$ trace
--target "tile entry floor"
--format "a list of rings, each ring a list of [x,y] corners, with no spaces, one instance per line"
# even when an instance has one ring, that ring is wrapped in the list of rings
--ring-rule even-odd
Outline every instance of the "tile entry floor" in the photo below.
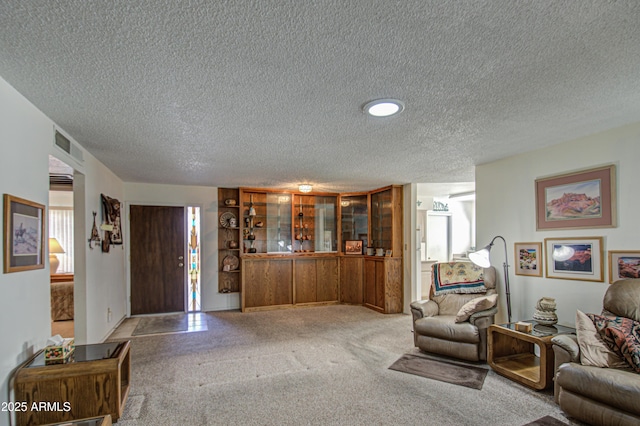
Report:
[[[142,316],[138,316],[125,319],[107,339],[127,339],[139,337],[144,337],[149,335],[132,336],[132,334],[136,328]],[[188,317],[188,329],[185,331],[181,331],[178,333],[187,333],[191,332],[204,331],[208,330],[206,316],[206,314],[201,312],[182,314]],[[152,335],[165,334],[174,334],[172,333],[157,333]],[[176,315],[175,313],[166,315]]]

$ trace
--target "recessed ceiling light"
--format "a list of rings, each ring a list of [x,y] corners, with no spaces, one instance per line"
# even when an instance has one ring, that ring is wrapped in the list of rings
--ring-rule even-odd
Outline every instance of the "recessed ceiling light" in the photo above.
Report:
[[[398,114],[404,110],[404,104],[400,101],[396,99],[377,99],[379,100],[374,100],[367,103],[363,106],[363,111],[368,114],[375,117],[387,117]]]
[[[308,184],[300,184],[299,187],[299,191],[305,193],[311,192],[312,190],[312,185]]]

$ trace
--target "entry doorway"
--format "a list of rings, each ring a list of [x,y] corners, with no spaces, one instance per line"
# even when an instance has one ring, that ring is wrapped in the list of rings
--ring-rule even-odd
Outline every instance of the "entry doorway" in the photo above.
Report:
[[[185,235],[185,207],[134,205],[130,205],[130,268],[131,298],[131,315],[140,315],[185,312],[186,308]]]

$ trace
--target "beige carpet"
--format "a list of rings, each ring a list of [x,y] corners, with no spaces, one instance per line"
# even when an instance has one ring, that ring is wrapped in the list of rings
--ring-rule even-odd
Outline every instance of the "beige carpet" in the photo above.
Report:
[[[132,378],[130,396],[118,425],[288,425],[477,425],[506,426],[523,425],[547,415],[565,419],[550,392],[537,393],[489,371],[481,391],[391,370],[389,366],[405,353],[417,353],[413,347],[411,315],[384,315],[359,306],[334,305],[329,306],[247,313],[232,311],[206,313],[207,331],[133,337],[131,341]]]

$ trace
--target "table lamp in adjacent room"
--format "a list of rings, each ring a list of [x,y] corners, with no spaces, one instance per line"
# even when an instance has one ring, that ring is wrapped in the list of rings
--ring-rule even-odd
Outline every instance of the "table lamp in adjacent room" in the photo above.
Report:
[[[57,239],[52,237],[53,238],[49,238],[49,250],[50,272],[51,275],[56,274],[59,266],[60,262],[56,255],[57,254],[64,254],[65,252],[60,244]]]
[[[491,240],[490,244],[479,250],[468,255],[469,259],[475,264],[480,267],[487,268],[491,266],[490,259],[490,252],[495,240],[499,238],[503,240],[505,253],[505,262],[503,263],[504,273],[505,290],[507,306],[508,323],[511,323],[511,311],[510,290],[508,269],[509,267],[508,262],[507,247],[505,239],[501,236],[496,236]]]

